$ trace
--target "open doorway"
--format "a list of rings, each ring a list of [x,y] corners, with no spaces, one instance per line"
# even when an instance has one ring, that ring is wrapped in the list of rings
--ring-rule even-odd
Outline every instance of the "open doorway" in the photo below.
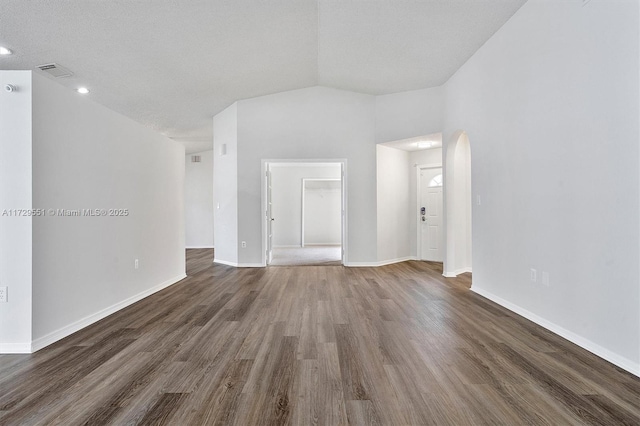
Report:
[[[264,228],[264,253],[265,264],[273,266],[312,265],[342,265],[344,261],[345,221],[346,213],[345,196],[344,161],[271,160],[264,161],[265,179],[263,198],[265,207]]]
[[[454,132],[446,147],[445,203],[446,229],[446,256],[444,264],[444,277],[454,277],[460,274],[472,272],[472,191],[471,156],[471,150],[470,141],[465,131]]]
[[[444,257],[444,235],[442,210],[443,202],[443,166],[442,133],[431,134],[379,144],[377,153],[378,173],[377,177],[378,213],[378,239],[384,243],[378,247],[379,261],[386,263],[407,260],[424,260],[441,263]]]

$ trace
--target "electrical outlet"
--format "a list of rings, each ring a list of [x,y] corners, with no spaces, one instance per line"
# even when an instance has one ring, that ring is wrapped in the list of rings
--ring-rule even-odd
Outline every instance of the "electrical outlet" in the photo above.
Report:
[[[139,268],[139,261],[140,260],[136,259],[134,261],[134,268],[137,269]]]
[[[537,282],[537,270],[533,268],[531,268],[530,271],[530,280],[533,282]]]
[[[549,273],[544,271],[542,273],[542,281],[543,285],[544,285],[548,287],[550,286]]]
[[[244,248],[248,247],[247,246],[246,241],[242,241],[241,243],[241,247]]]
[[[7,286],[4,286],[0,287],[0,302],[5,303],[3,302],[8,302],[8,290]]]

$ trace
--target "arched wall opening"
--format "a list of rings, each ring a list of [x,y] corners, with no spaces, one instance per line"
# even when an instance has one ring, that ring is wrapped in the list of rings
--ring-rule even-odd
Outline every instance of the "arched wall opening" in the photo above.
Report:
[[[447,277],[454,277],[462,273],[472,272],[472,195],[471,172],[471,148],[468,136],[465,131],[456,131],[447,144],[445,152],[445,220],[446,224],[445,229],[446,253],[443,268],[443,275]]]

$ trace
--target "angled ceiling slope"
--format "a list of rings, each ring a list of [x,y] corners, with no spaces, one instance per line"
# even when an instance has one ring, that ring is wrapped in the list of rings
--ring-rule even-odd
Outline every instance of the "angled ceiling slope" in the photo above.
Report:
[[[316,85],[320,85],[377,95],[437,86],[442,84],[494,33],[509,19],[526,0],[390,0],[368,1],[290,0],[273,1],[255,0],[195,0],[187,2],[176,0],[89,1],[83,0],[0,0],[0,44],[13,49],[14,55],[0,58],[0,69],[33,69],[38,65],[54,62],[69,68],[74,76],[55,80],[70,89],[83,85],[91,88],[91,99],[175,139],[196,142],[211,139],[211,117],[237,100]]]

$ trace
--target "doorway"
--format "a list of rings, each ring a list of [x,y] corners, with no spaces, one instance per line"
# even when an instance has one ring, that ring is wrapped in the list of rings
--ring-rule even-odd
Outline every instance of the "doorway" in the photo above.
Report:
[[[274,266],[313,265],[341,265],[345,262],[346,220],[346,191],[345,176],[346,162],[342,160],[331,161],[323,160],[263,160],[264,173],[263,198],[264,213],[263,230],[264,264]]]
[[[419,251],[419,259],[429,261],[442,262],[444,257],[443,242],[443,176],[441,167],[420,167],[418,175],[418,202],[419,206],[418,219],[419,241],[418,245]]]
[[[454,277],[460,274],[472,272],[472,211],[473,207],[472,198],[472,169],[471,163],[472,157],[470,141],[466,132],[458,131],[453,134],[446,147],[446,161],[445,178],[446,184],[445,193],[446,251],[443,276],[448,277]],[[478,195],[477,199],[480,204],[480,196]]]

